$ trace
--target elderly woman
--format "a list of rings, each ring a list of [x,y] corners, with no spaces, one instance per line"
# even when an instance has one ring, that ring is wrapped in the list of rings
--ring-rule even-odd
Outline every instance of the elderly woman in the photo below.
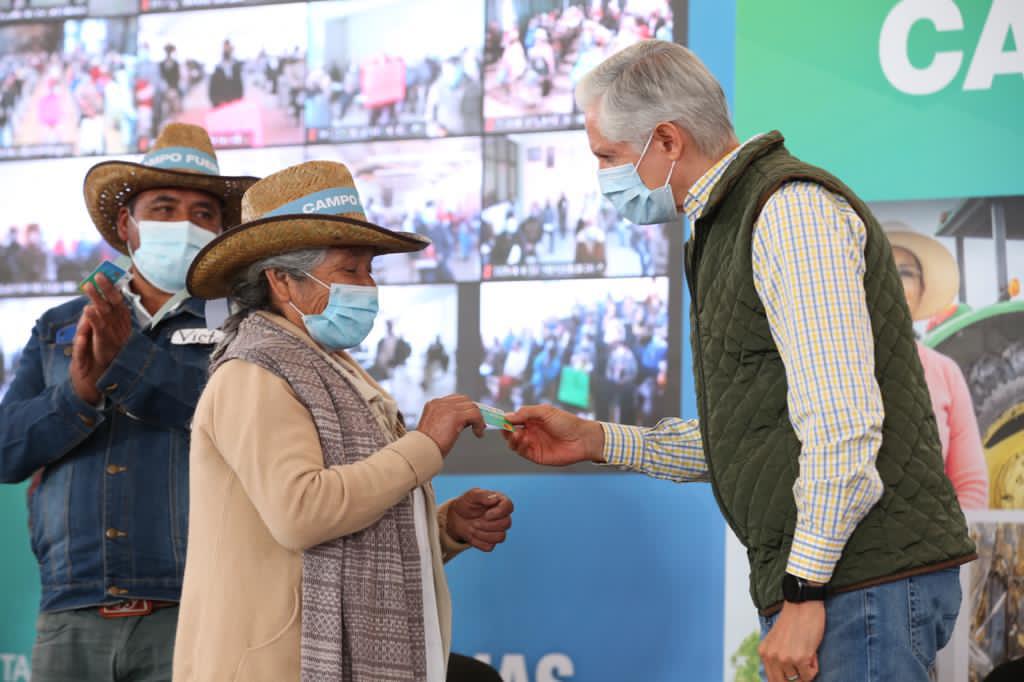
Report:
[[[917,346],[937,421],[946,473],[953,484],[960,506],[965,509],[986,509],[989,504],[988,469],[969,389],[960,368],[954,360],[918,342]],[[928,320],[940,313],[954,301],[959,284],[959,271],[953,256],[942,244],[929,236],[913,232],[903,223],[891,222],[883,226],[887,233],[912,317],[916,321]]]
[[[361,344],[374,323],[378,299],[370,265],[376,254],[417,251],[427,245],[421,237],[386,230],[366,222],[350,172],[340,163],[310,162],[276,173],[253,186],[243,199],[243,224],[210,243],[197,257],[187,282],[194,295],[209,298],[229,296],[241,307],[225,324],[226,337],[213,354],[210,380],[198,404],[192,427],[189,548],[174,662],[174,680],[256,681],[335,680],[342,682],[397,680],[444,682],[449,651],[451,608],[442,562],[472,545],[487,552],[504,540],[513,504],[499,493],[475,490],[437,509],[430,484],[459,435],[468,426],[480,436],[485,426],[478,407],[460,395],[427,402],[417,431],[406,432],[394,400],[344,351]]]

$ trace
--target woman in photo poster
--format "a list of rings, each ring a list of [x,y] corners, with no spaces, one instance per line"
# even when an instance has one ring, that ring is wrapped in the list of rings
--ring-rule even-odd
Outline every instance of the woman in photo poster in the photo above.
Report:
[[[960,506],[965,509],[987,509],[989,496],[987,467],[978,426],[968,386],[958,365],[950,358],[918,342],[917,346],[935,412],[945,463],[945,472],[953,484]],[[931,237],[910,231],[904,224],[893,222],[885,225],[913,321],[929,320],[947,308],[955,299],[959,286],[959,270],[951,253],[939,242]]]

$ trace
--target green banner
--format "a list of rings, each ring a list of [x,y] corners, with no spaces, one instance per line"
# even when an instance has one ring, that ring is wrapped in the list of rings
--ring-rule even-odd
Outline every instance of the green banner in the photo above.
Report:
[[[0,527],[0,545],[4,550],[3,557],[0,561],[0,580],[3,586],[3,606],[0,621],[0,679],[4,682],[29,682],[30,676],[29,662],[35,633],[35,619],[38,612],[40,594],[38,567],[30,547],[26,498],[27,483],[20,485],[0,485],[0,518],[4,519]]]
[[[1024,194],[1024,173],[1019,172],[1024,153],[1024,3],[1019,0],[868,0],[840,3],[803,0],[737,0],[735,121],[741,139],[773,129],[781,130],[795,155],[833,171],[866,199],[883,200]]]

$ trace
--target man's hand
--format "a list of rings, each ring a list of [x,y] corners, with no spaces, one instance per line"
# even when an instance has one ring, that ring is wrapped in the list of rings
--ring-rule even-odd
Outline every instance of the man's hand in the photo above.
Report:
[[[512,501],[501,493],[474,488],[468,491],[454,501],[449,507],[447,517],[447,534],[457,541],[468,544],[485,552],[489,552],[506,539],[506,534],[512,523],[511,515],[514,508]]]
[[[131,317],[122,294],[100,273],[95,278],[103,297],[92,284],[85,284],[84,290],[91,302],[85,306],[77,327],[72,349],[72,357],[69,369],[70,378],[75,392],[82,400],[91,404],[99,403],[101,395],[97,387],[97,383],[126,343],[132,332]]]
[[[102,367],[101,374],[107,370],[114,359],[127,343],[132,333],[131,315],[121,292],[101,273],[94,278],[99,287],[99,292],[89,283],[83,288],[90,301],[83,314],[90,316],[93,333],[93,351],[98,362]]]
[[[443,456],[447,455],[463,430],[467,427],[471,427],[478,438],[483,436],[486,426],[480,409],[468,397],[461,395],[450,395],[443,398],[431,400],[424,407],[417,430],[431,438],[438,446]]]
[[[599,423],[579,418],[569,413],[547,405],[524,407],[515,412],[506,414],[506,418],[511,425],[523,427],[504,434],[509,447],[523,457],[538,464],[550,466],[565,466],[584,461],[603,462],[604,432]]]
[[[825,634],[826,618],[825,604],[819,600],[800,603],[785,602],[783,608],[771,630],[759,646],[759,653],[769,682],[781,682],[799,680],[803,682],[811,682],[819,673],[817,652]]]

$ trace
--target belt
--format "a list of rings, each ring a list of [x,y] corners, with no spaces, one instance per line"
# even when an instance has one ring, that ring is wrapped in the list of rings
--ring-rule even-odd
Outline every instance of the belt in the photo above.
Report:
[[[160,601],[140,599],[138,600],[126,600],[115,603],[102,606],[98,609],[100,615],[104,618],[112,619],[113,618],[136,617],[145,616],[150,614],[157,610],[174,607],[178,606],[178,602]]]

